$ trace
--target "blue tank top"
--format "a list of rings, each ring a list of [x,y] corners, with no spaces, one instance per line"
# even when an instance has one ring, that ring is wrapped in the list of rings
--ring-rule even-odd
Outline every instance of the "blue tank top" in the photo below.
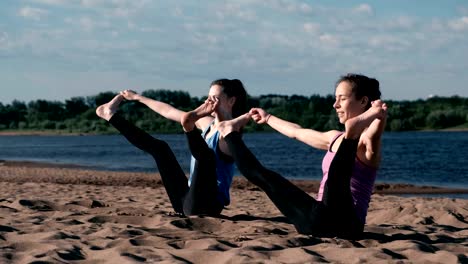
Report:
[[[224,154],[219,150],[218,146],[220,134],[217,130],[210,138],[204,138],[209,130],[210,126],[209,126],[202,132],[202,136],[205,140],[210,148],[215,152],[216,162],[216,170],[218,191],[217,198],[223,205],[230,205],[230,186],[232,182],[234,173],[234,162],[227,162],[220,157]],[[189,185],[190,186],[195,165],[195,159],[192,155],[191,159]]]

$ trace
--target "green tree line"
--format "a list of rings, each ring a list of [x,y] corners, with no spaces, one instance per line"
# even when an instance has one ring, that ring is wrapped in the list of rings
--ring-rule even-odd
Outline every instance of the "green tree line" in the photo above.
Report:
[[[0,104],[0,130],[25,131],[46,131],[64,133],[117,133],[114,129],[103,120],[99,119],[95,113],[96,107],[111,100],[117,94],[113,92],[103,92],[94,96],[82,97],[73,97],[63,102],[59,101],[35,100],[27,103],[15,100],[10,104]],[[386,101],[389,106],[389,115],[386,130],[391,131],[402,131],[428,129],[440,129],[457,127],[468,128],[468,98],[454,97],[434,97],[423,100],[403,101]],[[285,119],[299,124],[303,127],[312,128],[317,130],[342,129],[338,121],[333,107],[334,99],[332,95],[322,96],[316,95],[308,96],[290,95],[292,96],[269,94],[249,98],[249,107],[260,107],[273,114]],[[120,110],[125,117],[146,131],[154,133],[181,133],[180,124],[163,118],[145,106],[137,102],[126,102],[121,105]],[[147,90],[142,93],[144,96],[168,103],[182,110],[190,110],[195,108],[203,102],[205,98],[191,97],[189,93],[181,91],[157,90]],[[251,121],[244,131],[263,131],[272,129],[267,126],[257,125]]]

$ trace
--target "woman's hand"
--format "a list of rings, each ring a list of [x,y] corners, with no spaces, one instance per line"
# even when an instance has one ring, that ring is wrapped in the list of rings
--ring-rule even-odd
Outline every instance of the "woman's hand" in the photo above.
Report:
[[[385,120],[387,116],[387,105],[383,101],[379,99],[371,102],[371,110],[373,110],[375,112],[376,118],[381,120]]]
[[[198,107],[200,108],[197,108],[198,111],[201,116],[206,116],[211,114],[215,111],[216,111],[219,105],[219,99],[215,97],[208,97],[203,104]]]
[[[209,96],[209,98],[205,100],[205,102],[195,109],[182,115],[180,121],[183,128],[185,132],[192,131],[196,125],[196,122],[201,119],[212,114],[215,110],[218,105],[219,101],[217,98],[210,98]]]
[[[135,91],[127,89],[128,90],[121,91],[120,94],[127,100],[138,100],[138,99],[140,95],[135,92]]]
[[[253,108],[249,111],[249,115],[250,114],[252,119],[258,124],[263,124],[267,123],[271,115],[261,108]]]

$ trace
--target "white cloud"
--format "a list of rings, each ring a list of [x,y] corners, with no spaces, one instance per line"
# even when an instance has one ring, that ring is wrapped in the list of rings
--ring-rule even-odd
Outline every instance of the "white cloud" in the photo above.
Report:
[[[181,17],[184,16],[184,13],[182,9],[183,8],[177,7],[175,9],[174,7],[172,14],[173,12],[173,15],[177,17]]]
[[[102,9],[99,11],[105,11],[106,14],[110,16],[123,17],[127,17],[136,13],[145,8],[149,4],[154,2],[146,0],[81,0],[81,6],[91,9],[97,9],[95,8]]]
[[[138,30],[142,32],[149,33],[157,32],[161,32],[163,31],[159,28],[155,27],[140,27]]]
[[[449,21],[448,24],[451,29],[459,31],[466,30],[468,29],[468,16],[465,16],[463,17]]]
[[[313,9],[309,4],[305,3],[299,3],[299,1],[274,0],[271,0],[267,1],[249,1],[245,3],[249,5],[251,9],[253,7],[251,6],[255,3],[261,4],[268,7],[269,8],[274,9],[281,12],[297,13],[308,14],[313,12]]]
[[[288,49],[294,50],[298,50],[303,48],[303,44],[301,39],[299,38],[292,38],[288,35],[281,33],[276,33],[271,35],[263,36],[264,38],[263,40],[267,47],[273,47],[271,46],[280,47],[284,47]]]
[[[223,6],[214,12],[219,19],[226,19],[234,17],[240,19],[244,21],[254,21],[258,18],[257,17],[255,10],[242,5],[238,3],[232,4],[234,3],[228,3]]]
[[[305,3],[302,3],[299,8],[300,11],[304,13],[311,13],[313,10],[311,6]]]
[[[205,46],[206,47],[215,46],[222,42],[223,40],[223,38],[222,37],[215,34],[210,34],[198,32],[193,32],[192,36],[191,37],[194,44],[197,45]]]
[[[319,39],[323,46],[321,47],[328,48],[335,48],[339,47],[341,43],[339,38],[338,37],[331,34],[322,34],[319,38]]]
[[[320,30],[320,24],[316,23],[309,23],[311,22],[303,24],[303,28],[305,32],[310,33],[318,33]]]
[[[374,13],[373,8],[368,4],[361,4],[353,9],[354,12],[357,13],[362,14],[373,15]]]
[[[110,22],[104,19],[98,20],[94,18],[96,17],[85,16],[81,16],[83,17],[77,18],[69,17],[64,20],[67,23],[76,27],[76,28],[85,32],[90,32],[97,31],[97,29],[106,29],[106,33],[111,26]]]
[[[62,6],[79,7],[79,6],[90,9],[104,9],[111,10],[111,13],[116,16],[128,16],[129,14],[141,9],[148,5],[152,1],[146,0],[28,0],[37,4],[56,6]]]
[[[433,31],[443,31],[445,28],[445,24],[439,19],[432,19],[432,21],[430,23],[430,30]]]
[[[40,20],[49,13],[47,11],[43,9],[31,7],[30,6],[26,6],[19,9],[21,10],[18,11],[18,15],[28,19],[39,20]]]
[[[104,2],[106,1],[98,0],[81,0],[81,5],[87,8],[91,8],[96,7],[102,5],[103,1]]]
[[[5,32],[0,32],[0,44],[5,43],[7,42],[8,38],[8,34]]]
[[[463,15],[468,15],[468,6],[464,6],[462,7],[458,7],[458,11]]]
[[[414,18],[407,16],[399,16],[395,18],[394,18],[389,22],[388,22],[387,26],[392,29],[398,29],[409,30],[413,29],[416,23]]]
[[[71,1],[63,0],[32,0],[34,3],[50,5],[63,5]]]
[[[257,57],[253,56],[251,56],[247,53],[245,52],[241,52],[237,57],[233,59],[231,63],[236,66],[245,68],[248,67],[257,67],[258,65]],[[207,63],[209,62],[204,62]]]
[[[369,39],[368,44],[372,47],[381,49],[385,49],[388,51],[400,51],[407,50],[410,46],[411,48],[411,43],[406,38],[393,35],[379,35],[377,36],[371,36]]]
[[[95,25],[94,21],[91,18],[87,17],[82,17],[81,19],[80,17],[79,21],[80,27],[84,29],[84,31],[92,31],[94,29]]]
[[[9,49],[10,49],[11,45],[10,39],[9,38],[8,33],[4,32],[0,32],[0,51],[5,51]]]

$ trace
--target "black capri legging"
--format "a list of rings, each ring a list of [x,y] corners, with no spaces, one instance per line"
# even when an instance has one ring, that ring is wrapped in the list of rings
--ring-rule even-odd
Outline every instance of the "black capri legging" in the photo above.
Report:
[[[231,132],[225,139],[238,168],[247,179],[262,189],[277,207],[295,227],[299,233],[331,237],[356,238],[362,233],[364,225],[357,217],[355,211],[350,189],[350,180],[357,150],[358,140],[343,139],[341,144],[330,166],[327,183],[325,187],[322,201],[318,201],[313,198],[279,174],[264,167],[260,163],[246,146],[238,132]]]
[[[155,138],[129,122],[117,113],[108,122],[114,127],[132,144],[138,148],[150,154],[154,159],[161,175],[162,181],[174,210],[178,213],[186,215],[198,215],[202,214],[213,215],[217,215],[223,210],[223,205],[217,198],[218,189],[217,184],[215,153],[207,144],[199,132],[195,128],[193,131],[185,133],[188,141],[189,148],[196,161],[190,186],[188,186],[188,180],[185,174],[168,144],[161,140]]]

